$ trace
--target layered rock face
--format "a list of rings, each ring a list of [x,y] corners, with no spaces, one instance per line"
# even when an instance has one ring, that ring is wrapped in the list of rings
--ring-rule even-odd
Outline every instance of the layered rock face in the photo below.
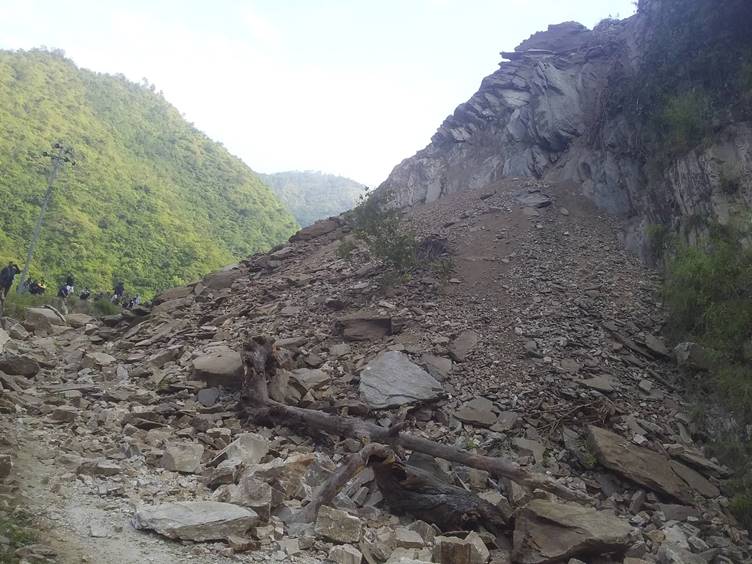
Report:
[[[626,218],[625,244],[637,252],[646,250],[645,229],[654,223],[678,228],[684,219],[698,215],[709,221],[728,222],[736,209],[747,209],[752,202],[752,124],[733,121],[717,128],[711,141],[654,171],[647,166],[648,157],[639,145],[640,125],[626,112],[607,110],[607,99],[620,88],[624,77],[640,77],[644,45],[652,32],[662,0],[642,0],[638,14],[623,21],[607,20],[591,30],[575,22],[553,25],[523,42],[512,52],[504,52],[500,69],[484,79],[478,92],[443,122],[427,147],[398,165],[378,190],[392,193],[400,206],[432,201],[454,192],[488,187],[503,177],[532,177],[555,181],[576,181],[584,193],[604,210]],[[730,166],[739,189],[730,194],[722,188]],[[640,100],[629,100],[630,110],[639,109]]]

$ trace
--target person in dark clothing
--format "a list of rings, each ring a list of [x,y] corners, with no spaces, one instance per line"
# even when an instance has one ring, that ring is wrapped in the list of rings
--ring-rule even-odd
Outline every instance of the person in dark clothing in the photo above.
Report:
[[[11,262],[0,271],[0,300],[4,301],[14,281],[16,275],[20,273],[19,267],[14,263]]]
[[[83,300],[84,301],[88,300],[91,296],[91,292],[88,288],[83,290],[81,294],[79,295],[79,299]]]
[[[0,327],[5,328],[4,311],[4,303],[7,295],[13,283],[15,276],[20,273],[20,270],[16,264],[11,262],[0,271]]]
[[[112,303],[117,303],[122,300],[125,293],[124,283],[120,280],[115,286],[113,295],[111,299]]]

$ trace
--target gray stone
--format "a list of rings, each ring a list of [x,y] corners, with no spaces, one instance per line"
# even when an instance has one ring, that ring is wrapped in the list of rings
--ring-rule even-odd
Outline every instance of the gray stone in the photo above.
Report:
[[[214,387],[200,389],[197,395],[197,401],[201,404],[206,407],[210,407],[214,405],[219,398],[219,388]]]
[[[380,354],[365,367],[360,376],[360,392],[368,405],[373,408],[387,408],[420,401],[432,400],[438,398],[442,391],[441,384],[423,369],[411,362],[407,356],[400,352],[394,351],[389,351]]]
[[[669,358],[670,354],[663,341],[659,338],[651,334],[647,334],[644,339],[644,343],[647,348],[657,356]]]
[[[492,425],[497,421],[497,416],[494,411],[494,404],[486,398],[480,397],[472,400],[463,404],[459,409],[454,412],[454,416],[461,421],[469,424],[487,427]]]
[[[238,389],[241,385],[243,370],[241,355],[237,352],[225,346],[219,346],[193,360],[193,375],[194,379],[203,380],[210,386],[223,386],[229,388]]]
[[[27,355],[21,355],[9,352],[0,353],[0,371],[10,375],[15,375],[27,377],[33,377],[39,372],[40,368],[39,363],[33,358]]]
[[[307,391],[318,389],[329,384],[331,380],[331,376],[327,373],[319,369],[300,368],[292,371],[291,377]]]
[[[430,374],[440,381],[443,381],[451,373],[453,365],[452,360],[448,358],[434,355],[432,354],[423,354],[421,360]]]
[[[679,367],[691,370],[708,370],[712,368],[712,361],[704,348],[699,344],[691,342],[684,342],[677,345],[673,350],[676,361]]]
[[[478,342],[480,337],[475,331],[467,330],[459,334],[449,345],[449,352],[453,359],[458,362],[462,362],[466,360],[470,352],[474,349]]]
[[[9,342],[11,338],[10,336],[4,329],[0,328],[0,352],[1,354],[4,350],[5,345]]]
[[[623,550],[629,546],[632,527],[626,522],[608,513],[579,505],[560,503],[542,499],[533,499],[517,515],[513,537],[514,550],[513,555],[514,561],[523,564],[540,564],[558,562],[564,559],[584,555]]]
[[[67,323],[72,327],[76,328],[80,328],[84,327],[88,324],[92,324],[96,321],[94,317],[81,313],[72,313],[65,316]]]
[[[717,486],[712,483],[696,471],[677,461],[671,460],[671,469],[685,482],[693,489],[705,497],[714,498],[719,496],[720,492]]]
[[[593,426],[589,426],[588,431],[590,440],[600,464],[637,483],[686,503],[692,503],[692,496],[687,485],[674,471],[668,458],[656,452],[632,444],[628,440],[613,432]]]
[[[363,310],[341,318],[338,322],[342,329],[342,333],[345,340],[352,341],[359,341],[378,340],[393,333],[392,318],[389,316],[382,315]]]
[[[271,514],[271,510],[275,503],[272,487],[268,484],[251,476],[243,476],[238,480],[238,484],[226,484],[219,486],[212,496],[215,501],[226,502],[251,508],[258,514],[261,519],[268,520]]]
[[[615,391],[617,382],[612,376],[603,374],[605,375],[598,375],[578,382],[582,385],[604,393],[609,393]]]
[[[109,366],[118,361],[117,359],[111,355],[101,352],[87,352],[84,356],[81,362],[81,368],[101,368]]]
[[[174,443],[166,445],[164,453],[160,462],[160,466],[170,471],[185,473],[196,473],[199,469],[204,449],[203,445],[196,443]]]
[[[340,358],[350,353],[351,348],[349,344],[345,343],[341,343],[330,346],[329,353],[332,357],[336,358]]]
[[[464,538],[440,536],[435,538],[433,554],[433,560],[439,564],[484,564],[488,561],[490,554],[483,541],[477,533],[472,532]]]
[[[51,331],[51,326],[64,326],[66,323],[64,318],[56,312],[49,308],[41,307],[27,308],[25,312],[25,322],[26,326],[31,328],[35,332],[41,331],[46,332]]]
[[[688,550],[669,543],[663,543],[660,547],[657,554],[657,560],[658,564],[707,564],[707,561],[699,555],[693,554]]]
[[[265,438],[255,433],[243,433],[215,456],[210,465],[215,466],[226,460],[235,460],[248,466],[258,464],[268,452],[270,447],[269,441]]]
[[[113,462],[105,460],[99,460],[83,459],[76,469],[76,473],[95,477],[112,476],[119,474],[122,470],[120,466]]]
[[[164,503],[163,505],[140,507],[136,512],[132,520],[134,528],[152,530],[169,538],[196,541],[220,540],[232,535],[243,535],[253,526],[259,522],[258,515],[252,510],[231,504],[210,501]]]
[[[205,277],[202,282],[208,288],[214,290],[219,290],[229,288],[231,287],[233,283],[244,275],[244,271],[239,269],[233,269],[229,270],[225,270],[210,274]]]
[[[361,552],[350,544],[344,544],[346,545],[335,546],[330,549],[328,556],[329,560],[337,564],[361,564],[362,559],[363,557]]]
[[[325,505],[320,507],[314,527],[316,534],[320,536],[335,542],[346,543],[355,543],[359,542],[362,532],[362,523],[360,519],[345,512]]]
[[[184,298],[193,294],[193,287],[185,286],[168,289],[157,296],[156,296],[152,302],[155,306],[166,302]]]

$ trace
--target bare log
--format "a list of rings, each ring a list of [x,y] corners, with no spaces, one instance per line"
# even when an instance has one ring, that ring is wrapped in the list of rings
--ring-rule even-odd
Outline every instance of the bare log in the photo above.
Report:
[[[319,411],[282,404],[270,399],[267,390],[267,381],[276,369],[273,341],[265,337],[255,337],[247,346],[244,354],[245,374],[245,399],[251,408],[248,414],[258,423],[264,425],[278,425],[294,427],[309,434],[316,431],[344,437],[356,438],[364,443],[374,442],[419,452],[485,471],[499,477],[507,478],[529,489],[541,489],[554,494],[563,499],[588,504],[592,503],[592,498],[585,493],[572,490],[543,474],[527,471],[513,461],[474,454],[464,450],[379,426],[356,418],[330,415]]]

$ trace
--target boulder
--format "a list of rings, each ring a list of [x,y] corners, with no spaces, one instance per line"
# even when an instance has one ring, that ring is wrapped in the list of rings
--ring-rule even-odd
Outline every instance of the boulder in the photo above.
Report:
[[[87,459],[83,459],[78,465],[76,469],[77,474],[87,475],[95,477],[112,476],[119,474],[122,470],[121,467],[113,462],[107,460]]]
[[[713,364],[709,354],[701,345],[691,342],[684,342],[678,344],[673,350],[674,355],[678,366],[689,370],[708,370],[712,368]]]
[[[22,324],[16,321],[9,318],[5,318],[6,322],[6,329],[8,334],[12,339],[21,340],[26,340],[29,336],[29,332],[24,328]]]
[[[455,418],[465,423],[486,427],[493,425],[497,420],[498,416],[494,411],[494,404],[486,398],[480,397],[463,404],[459,409],[454,412]]]
[[[434,355],[432,354],[423,354],[421,358],[422,363],[431,375],[435,377],[437,380],[442,381],[451,373],[453,365],[452,360],[448,358]]]
[[[250,509],[231,504],[211,501],[196,501],[194,502],[177,502],[139,508],[134,515],[132,523],[134,528],[152,530],[168,538],[195,541],[223,540],[230,535],[244,535],[248,530],[259,522],[258,515]]]
[[[213,290],[218,290],[230,288],[234,282],[244,275],[244,271],[239,269],[233,269],[229,270],[225,270],[209,274],[202,281],[204,286]]]
[[[351,545],[347,544],[345,545],[335,546],[330,549],[327,559],[337,564],[361,564],[362,559],[363,557],[361,552]]]
[[[70,313],[65,318],[68,324],[72,327],[77,328],[81,328],[87,325],[95,322],[95,318],[86,314],[80,313]]]
[[[607,430],[593,426],[589,426],[588,431],[590,442],[600,463],[604,466],[637,483],[685,503],[692,503],[692,497],[691,492],[687,485],[672,469],[671,461],[663,455],[651,450],[633,445],[630,441],[617,434]]]
[[[378,340],[393,333],[392,317],[369,312],[364,310],[341,318],[337,321],[341,328],[344,339],[351,341],[359,341]]]
[[[269,484],[285,498],[303,498],[305,494],[304,479],[309,467],[315,462],[315,455],[307,453],[305,454],[293,454],[284,459],[275,459],[267,463],[251,465],[245,472],[243,476],[251,476]]]
[[[218,486],[212,497],[215,501],[226,502],[250,508],[259,515],[261,519],[267,521],[270,517],[272,507],[276,506],[273,490],[270,485],[251,476],[244,476],[239,479],[238,484],[231,483]]]
[[[33,358],[27,355],[5,352],[0,354],[0,371],[10,375],[17,375],[27,377],[33,377],[39,372],[40,368],[39,363]]]
[[[385,408],[398,406],[419,401],[435,400],[442,392],[442,385],[427,372],[409,360],[407,356],[397,351],[389,351],[380,354],[365,367],[360,376],[360,392],[368,405],[373,408]]]
[[[270,447],[269,441],[260,435],[251,432],[241,434],[232,442],[215,456],[210,465],[215,466],[226,460],[234,460],[247,466],[258,464],[268,452]]]
[[[25,324],[34,331],[42,331],[47,332],[51,330],[51,325],[64,326],[66,323],[64,318],[52,309],[43,307],[35,308],[27,308],[25,314]]]
[[[302,229],[290,237],[289,242],[310,240],[330,233],[339,227],[339,223],[337,219],[333,218],[322,220],[320,220],[309,226]]]
[[[198,357],[193,360],[193,379],[202,380],[206,382],[208,386],[222,386],[236,389],[240,388],[243,371],[243,366],[241,355],[237,352],[225,346],[221,346],[212,349],[208,352]]]
[[[453,359],[458,362],[462,362],[466,360],[468,355],[474,348],[477,344],[479,340],[479,335],[470,329],[459,334],[449,345],[449,352]]]
[[[196,473],[199,469],[204,450],[203,445],[196,443],[174,443],[166,445],[160,464],[161,467],[173,472],[190,473]]]
[[[193,287],[187,286],[182,286],[169,289],[163,292],[154,298],[152,303],[156,306],[165,302],[187,297],[193,293]]]
[[[559,562],[571,557],[591,555],[624,550],[630,545],[630,535],[632,528],[629,523],[609,513],[578,505],[561,503],[543,499],[533,499],[517,515],[513,537],[513,560],[522,564],[539,564]]]
[[[345,543],[359,543],[362,531],[362,523],[360,519],[345,512],[325,505],[320,507],[314,529],[316,534],[334,542]]]
[[[106,353],[100,352],[87,352],[84,356],[81,362],[81,368],[103,368],[111,365],[117,361],[116,358]]]
[[[439,564],[484,564],[488,561],[490,554],[483,541],[477,533],[472,532],[464,538],[440,536],[435,538],[435,543],[433,553],[433,560]]]

